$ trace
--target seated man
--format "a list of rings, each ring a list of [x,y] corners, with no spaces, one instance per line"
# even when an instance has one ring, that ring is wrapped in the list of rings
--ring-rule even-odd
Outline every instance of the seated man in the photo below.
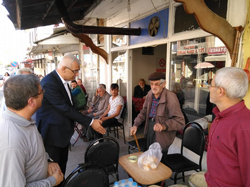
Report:
[[[76,109],[79,110],[83,110],[85,108],[86,104],[86,100],[85,95],[83,91],[80,86],[78,86],[76,81],[74,79],[72,82],[71,80],[71,85],[73,89],[72,90],[72,95],[74,100],[75,106]]]
[[[119,89],[119,88],[118,84],[114,83],[112,84],[111,85],[111,93],[112,97],[110,97],[109,102],[108,108],[107,109],[102,115],[99,119],[103,121],[102,126],[105,127],[112,126],[117,123],[117,122],[121,115],[122,109],[124,105],[124,101],[122,97],[118,95]],[[99,137],[102,137],[101,133],[100,135],[99,133]]]
[[[87,111],[85,114],[92,118],[97,119],[103,114],[108,107],[109,103],[110,94],[106,92],[106,88],[105,84],[100,84],[96,91],[95,95],[93,97],[92,101],[92,105]]]
[[[79,77],[77,80],[78,87],[79,86],[80,86],[85,94],[86,96],[87,94],[86,90],[82,83],[82,81]]]
[[[134,89],[134,97],[139,98],[143,98],[144,100],[147,94],[151,89],[151,87],[149,85],[145,84],[145,80],[141,78],[140,80],[139,78],[139,82],[138,84]]]

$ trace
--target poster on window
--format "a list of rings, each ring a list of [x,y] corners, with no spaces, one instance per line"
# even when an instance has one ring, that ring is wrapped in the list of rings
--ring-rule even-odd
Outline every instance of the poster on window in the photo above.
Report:
[[[163,57],[156,57],[156,72],[159,72],[166,73],[166,59]]]

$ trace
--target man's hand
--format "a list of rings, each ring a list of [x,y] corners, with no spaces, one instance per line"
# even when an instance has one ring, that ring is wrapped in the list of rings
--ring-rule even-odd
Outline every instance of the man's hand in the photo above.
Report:
[[[98,89],[96,89],[95,97],[96,96],[98,96]]]
[[[107,117],[102,117],[100,120],[103,122],[104,121],[108,119]]]
[[[59,166],[57,163],[50,163],[52,162],[48,163],[47,177],[54,175],[52,174],[55,173],[56,170],[61,168]]]
[[[92,107],[91,107],[88,109],[88,113],[91,113],[92,111]]]
[[[144,96],[143,99],[146,99],[146,96]]]
[[[135,135],[137,131],[137,127],[135,126],[134,126],[130,128],[130,135]]]
[[[106,132],[106,130],[101,126],[102,122],[101,120],[97,119],[95,119],[92,124],[91,126],[93,129],[94,130],[99,133],[101,134],[105,134]]]
[[[153,131],[160,132],[166,130],[166,127],[165,126],[158,123],[155,124],[153,129],[155,130]]]
[[[60,168],[57,168],[53,174],[52,176],[56,179],[56,183],[55,186],[56,186],[62,182],[63,180],[63,173],[62,173]]]
[[[96,113],[93,113],[94,118],[96,115],[97,117]]]

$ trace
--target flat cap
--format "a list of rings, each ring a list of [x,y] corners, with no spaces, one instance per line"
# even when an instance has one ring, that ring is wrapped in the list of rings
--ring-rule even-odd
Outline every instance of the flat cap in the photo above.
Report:
[[[148,76],[148,80],[157,80],[164,79],[165,81],[166,77],[165,74],[164,74],[160,72],[155,72],[153,73]]]

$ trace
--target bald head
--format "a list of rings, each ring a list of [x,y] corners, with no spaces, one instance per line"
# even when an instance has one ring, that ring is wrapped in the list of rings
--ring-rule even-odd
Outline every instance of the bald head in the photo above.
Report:
[[[69,53],[67,54],[65,54],[61,60],[58,65],[58,69],[60,69],[64,66],[69,67],[71,67],[73,63],[77,63],[80,67],[80,61],[81,60],[77,59],[77,57]]]
[[[76,76],[78,76],[80,68],[80,62],[74,55],[70,54],[66,54],[61,60],[59,64],[58,63],[57,71],[60,75],[65,81],[70,81],[75,80]]]

